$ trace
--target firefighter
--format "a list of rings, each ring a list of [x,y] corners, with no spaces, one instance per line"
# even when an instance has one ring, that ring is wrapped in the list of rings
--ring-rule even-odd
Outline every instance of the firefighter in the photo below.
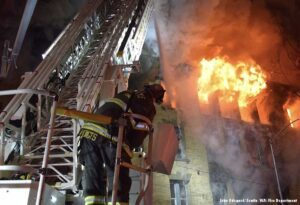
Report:
[[[86,122],[85,122],[79,133],[80,139],[80,150],[79,157],[80,161],[84,166],[83,177],[82,181],[85,199],[85,205],[100,204],[107,204],[107,201],[111,201],[112,188],[117,144],[116,142],[116,138],[118,134],[118,124],[104,125]],[[156,113],[154,102],[159,104],[162,103],[165,91],[161,85],[157,84],[143,86],[145,90],[132,92],[128,91],[125,91],[118,94],[113,98],[109,99],[99,108],[94,113],[112,117],[113,121],[118,120],[124,112],[130,112],[142,115],[152,121]],[[130,157],[125,147],[131,149],[141,146],[145,137],[147,136],[148,132],[135,130],[128,122],[124,134],[124,149],[122,149],[122,161],[130,163]],[[118,204],[128,204],[129,200],[129,193],[131,185],[131,179],[129,176],[129,169],[121,166],[119,177],[119,184],[117,196],[117,200]]]

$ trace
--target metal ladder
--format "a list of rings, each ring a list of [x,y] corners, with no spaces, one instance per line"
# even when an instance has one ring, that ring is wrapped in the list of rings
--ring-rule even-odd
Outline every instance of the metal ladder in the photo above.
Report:
[[[23,81],[18,89],[30,89],[39,92],[44,89],[55,92],[59,95],[58,105],[85,111],[89,111],[99,103],[99,94],[104,80],[115,80],[113,79],[104,79],[105,73],[117,63],[125,64],[123,61],[118,62],[116,55],[118,47],[122,42],[129,23],[137,9],[139,0],[95,0],[87,3],[50,47],[43,55],[44,59],[34,72],[26,73]],[[39,182],[43,183],[46,175],[46,182],[54,186],[58,189],[69,189],[77,192],[78,179],[76,178],[78,169],[77,154],[77,140],[76,136],[80,125],[78,121],[67,117],[58,116],[54,117],[53,112],[49,116],[51,100],[43,98],[43,93],[29,93],[16,95],[0,114],[0,163],[3,170],[9,170],[8,165],[4,168],[5,149],[14,147],[16,139],[21,144],[20,161],[27,166],[10,167],[13,171],[24,170],[30,170],[39,174],[44,178]],[[34,123],[36,127],[36,131],[26,135],[27,124],[26,115],[28,110],[35,115]],[[20,128],[11,124],[10,119],[21,110],[22,114],[21,120],[22,124]],[[36,106],[30,102],[33,97],[37,98]],[[49,153],[46,160],[44,152],[48,149]],[[7,137],[7,130],[11,131],[9,141]],[[51,130],[50,140],[45,134]]]
[[[119,183],[119,174],[121,166],[131,169],[144,174],[144,180],[145,182],[136,200],[135,204],[138,205],[140,204],[148,188],[149,182],[150,177],[152,173],[152,166],[151,168],[152,160],[151,158],[152,154],[153,132],[153,127],[151,121],[146,117],[142,115],[131,113],[124,113],[118,121],[118,127],[119,125],[118,134],[118,140],[117,145],[115,166],[114,173],[113,183],[112,200],[112,205],[116,205],[116,200]],[[147,132],[149,137],[147,150],[147,154],[143,152],[139,154],[141,154],[144,156],[142,165],[138,166],[133,164],[122,161],[122,150],[124,139],[124,130],[127,125],[127,120],[133,123],[133,129]],[[104,124],[108,124],[112,123],[112,119],[109,117],[81,112],[79,111],[62,108],[58,108],[58,115],[71,117],[74,119],[79,119],[86,120],[92,122]],[[131,153],[129,155],[133,155],[132,151],[126,150]]]
[[[53,135],[51,142],[49,157],[48,171],[47,176],[49,182],[55,181],[55,187],[59,189],[70,189],[74,191],[77,191],[78,180],[76,176],[79,169],[77,161],[77,134],[79,127],[78,121],[65,117],[57,116],[54,122]],[[103,46],[107,47],[110,42],[108,39],[108,32],[114,29],[114,23],[113,18],[105,19],[105,26],[100,26],[97,17],[93,16],[94,21],[92,27],[96,30],[90,30],[87,35],[90,40],[88,48],[85,49],[85,53],[81,54],[81,58],[74,67],[72,72],[67,81],[65,86],[60,93],[58,105],[70,108],[74,108],[78,102],[76,96],[80,94],[80,89],[78,93],[78,87],[79,81],[83,79],[91,81],[94,76],[89,76],[89,73],[99,72],[101,67],[94,65],[95,58],[99,57],[99,52],[103,52]],[[33,167],[39,167],[41,162],[43,152],[45,145],[46,137],[40,137],[35,146],[26,154],[24,156],[26,164]],[[108,8],[109,4],[101,8],[106,12],[105,16],[110,16],[117,11],[118,7]],[[119,39],[120,36],[109,35],[110,38]],[[89,72],[88,75],[84,73]],[[118,32],[116,35],[120,35]],[[84,77],[85,74],[88,77]]]

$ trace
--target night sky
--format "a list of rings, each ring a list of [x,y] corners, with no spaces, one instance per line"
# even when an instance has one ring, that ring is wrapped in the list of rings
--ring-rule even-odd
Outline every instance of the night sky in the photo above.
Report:
[[[82,4],[83,4],[84,0],[39,0],[37,4],[28,30],[17,63],[19,70],[13,70],[10,74],[9,79],[13,78],[13,79],[26,71],[31,71],[38,65],[41,60],[41,55],[53,41],[79,9]],[[10,41],[10,47],[12,47],[17,33],[26,2],[25,0],[0,0],[0,19],[1,17],[0,26],[0,53],[2,57],[2,50],[5,39]],[[2,78],[0,82],[4,82]],[[18,84],[19,82],[12,82]]]
[[[21,76],[28,71],[33,71],[42,60],[41,56],[58,35],[64,28],[80,8],[83,4],[85,0],[39,0],[37,4],[24,40],[22,48],[17,61],[18,69],[11,69],[8,77],[4,79],[0,79],[0,90],[11,89],[16,89],[21,82]],[[12,48],[16,37],[26,2],[26,0],[0,0],[0,55],[2,56],[4,41],[9,39],[10,43],[10,47]],[[0,108],[8,101],[1,98],[0,104]]]

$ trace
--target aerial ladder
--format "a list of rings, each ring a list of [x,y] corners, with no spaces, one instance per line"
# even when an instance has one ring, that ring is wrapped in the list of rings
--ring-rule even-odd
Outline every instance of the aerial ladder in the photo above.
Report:
[[[0,174],[2,179],[8,179],[12,172],[21,173],[26,173],[25,179],[38,178],[38,183],[31,180],[0,180],[0,195],[8,197],[0,199],[10,203],[12,195],[23,196],[26,193],[19,190],[10,189],[11,194],[3,195],[1,188],[10,188],[19,187],[30,188],[27,197],[27,204],[65,204],[58,201],[65,201],[66,193],[78,193],[79,187],[80,165],[77,160],[77,134],[80,128],[82,119],[95,119],[89,114],[105,99],[112,96],[116,93],[127,89],[127,81],[131,72],[139,71],[139,65],[138,61],[145,38],[148,23],[153,7],[153,0],[88,0],[86,4],[71,21],[43,55],[43,60],[33,72],[26,72],[20,85],[17,90],[0,91],[0,96],[13,95],[12,99],[0,114]],[[145,127],[150,130],[151,123],[145,120]],[[74,115],[68,114],[70,110],[78,113]],[[72,204],[80,203],[75,198]],[[134,118],[140,118],[140,116],[127,116]],[[147,171],[143,169],[139,171]]]

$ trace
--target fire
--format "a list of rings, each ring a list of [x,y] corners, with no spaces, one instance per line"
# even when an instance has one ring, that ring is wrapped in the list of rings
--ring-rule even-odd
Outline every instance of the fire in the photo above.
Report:
[[[298,98],[292,97],[287,100],[287,102],[283,105],[283,109],[286,110],[287,116],[290,123],[290,127],[295,128],[300,128],[300,121],[298,120],[300,115],[300,100]]]
[[[163,102],[165,106],[169,106],[174,109],[176,109],[177,105],[176,100],[176,92],[174,88],[171,88],[167,89],[165,84],[162,80],[161,84],[164,89],[167,90],[167,91],[164,96]]]
[[[287,109],[287,113],[289,118],[289,122],[292,123],[292,113],[290,109]],[[294,125],[292,124],[289,126],[294,127]]]
[[[259,65],[244,62],[240,62],[234,65],[226,61],[225,59],[217,57],[210,60],[202,59],[199,64],[201,74],[198,80],[198,95],[200,102],[208,103],[210,95],[214,93],[218,92],[221,101],[230,102],[237,99],[240,107],[246,107],[250,100],[257,95],[266,87],[265,76],[262,71]]]
[[[177,105],[176,106],[176,102],[177,101],[173,100],[171,102],[171,108],[176,109]]]

